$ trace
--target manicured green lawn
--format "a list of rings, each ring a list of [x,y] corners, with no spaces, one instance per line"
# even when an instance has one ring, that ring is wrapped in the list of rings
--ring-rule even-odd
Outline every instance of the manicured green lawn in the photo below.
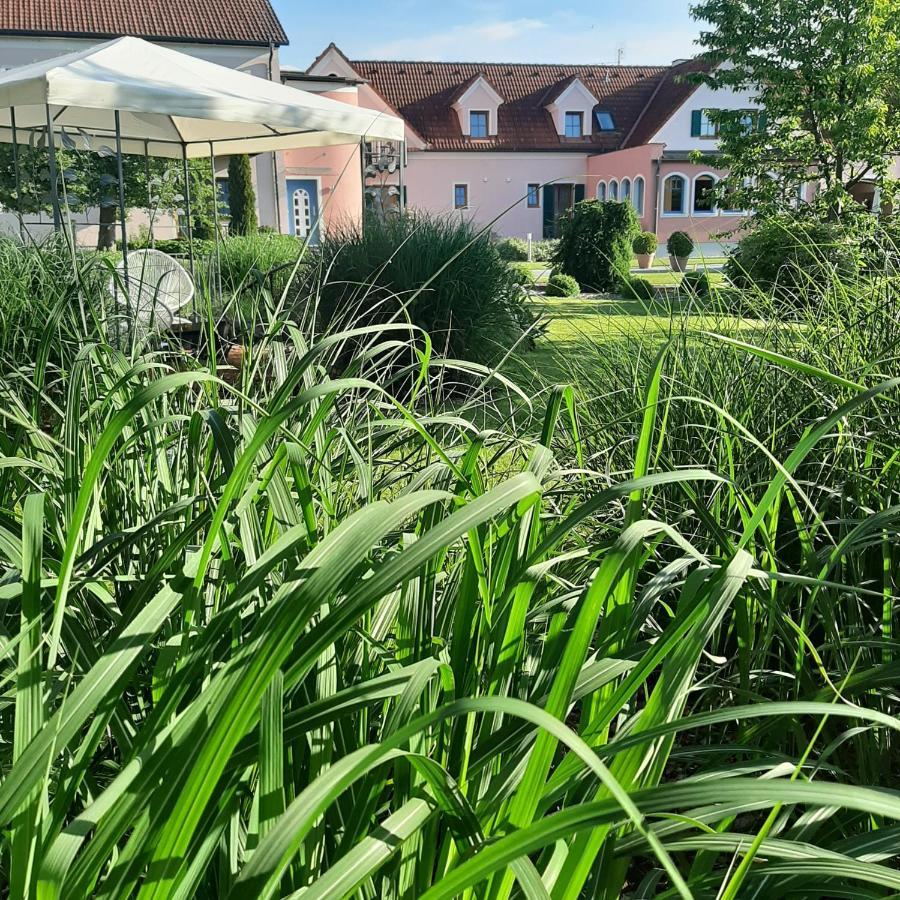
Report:
[[[540,318],[542,330],[534,349],[521,355],[517,364],[553,380],[567,380],[575,368],[583,371],[598,354],[623,352],[623,342],[639,342],[650,346],[676,335],[698,335],[704,331],[732,334],[750,341],[763,325],[758,320],[735,317],[697,308],[686,299],[660,300],[650,304],[607,297],[549,298],[538,296],[532,301],[534,313]]]

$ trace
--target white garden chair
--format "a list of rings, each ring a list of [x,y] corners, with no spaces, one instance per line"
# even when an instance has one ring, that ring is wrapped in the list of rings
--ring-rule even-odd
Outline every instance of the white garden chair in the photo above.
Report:
[[[193,299],[195,288],[190,276],[183,266],[175,259],[159,250],[149,249],[129,252],[127,256],[127,279],[124,259],[118,263],[111,287],[120,314],[131,320],[123,322],[121,330],[127,333],[130,329],[132,337],[144,337],[151,332],[173,330],[182,325],[191,324],[189,320],[178,315]]]

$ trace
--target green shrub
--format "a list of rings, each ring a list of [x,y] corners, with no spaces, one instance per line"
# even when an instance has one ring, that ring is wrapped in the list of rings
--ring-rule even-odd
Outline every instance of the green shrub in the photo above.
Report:
[[[695,243],[692,237],[684,231],[677,231],[672,233],[668,239],[667,244],[667,251],[670,256],[679,257],[689,257],[693,252],[695,248]]]
[[[275,293],[281,293],[292,274],[294,265],[304,248],[303,243],[293,236],[271,233],[259,233],[243,237],[230,237],[221,243],[220,262],[224,290],[232,292],[263,282]]]
[[[510,237],[497,240],[495,243],[496,248],[502,259],[509,262],[528,262],[528,256],[527,241],[523,239]]]
[[[192,243],[185,237],[181,238],[155,240],[152,245],[153,248],[172,256],[189,257]],[[198,258],[210,255],[215,251],[215,241],[195,237],[193,241],[194,256]],[[148,235],[142,235],[133,241],[129,240],[129,251],[147,249],[152,246]],[[121,241],[117,241],[117,248],[120,252],[122,248]]]
[[[509,262],[528,262],[528,244],[526,239],[512,237],[499,239],[495,241],[497,249],[503,259]],[[551,260],[558,242],[554,240],[537,240],[532,242],[532,262],[545,262]]]
[[[235,155],[229,158],[228,172],[229,190],[228,194],[230,218],[229,233],[236,236],[247,236],[256,233],[258,226],[256,206],[256,197],[252,177],[251,164],[248,155]]]
[[[560,219],[561,236],[554,260],[560,270],[573,277],[585,288],[599,292],[610,292],[616,290],[620,282],[628,277],[633,259],[632,243],[639,232],[638,218],[632,204],[588,200],[576,204],[571,217]]]
[[[520,339],[532,320],[516,273],[502,258],[490,236],[479,234],[477,227],[456,217],[440,217],[419,213],[385,219],[368,218],[362,231],[351,228],[329,233],[312,257],[321,283],[316,286],[319,316],[323,328],[409,319],[429,334],[437,351],[451,357],[491,364]]]
[[[797,304],[817,299],[834,283],[857,280],[862,270],[863,259],[860,235],[851,229],[835,224],[808,219],[782,217],[761,223],[742,239],[726,262],[725,272],[732,284],[741,289],[755,288],[766,293],[774,293]]]
[[[655,253],[658,248],[658,239],[655,233],[645,231],[640,234],[634,239],[632,247],[635,254],[640,255],[650,255]]]
[[[710,296],[712,289],[711,282],[709,276],[706,272],[699,270],[694,270],[683,275],[681,280],[680,287],[682,291],[698,298],[705,298]]]
[[[573,277],[563,273],[555,272],[550,277],[547,283],[546,292],[547,296],[556,297],[570,297],[579,295],[581,292],[581,288],[577,280]]]
[[[635,299],[645,301],[655,300],[656,290],[654,286],[647,278],[635,277],[627,280],[622,283],[621,292],[623,297],[627,299]]]
[[[515,274],[516,280],[519,285],[523,287],[531,287],[535,285],[536,281],[534,274],[527,264],[523,264],[511,263],[510,265],[512,270]]]

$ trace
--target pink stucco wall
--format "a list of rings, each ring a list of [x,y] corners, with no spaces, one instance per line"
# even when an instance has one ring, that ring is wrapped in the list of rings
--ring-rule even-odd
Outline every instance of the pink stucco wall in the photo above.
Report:
[[[296,149],[284,152],[284,169],[286,178],[304,178],[317,180],[319,184],[319,199],[321,206],[322,227],[325,232],[338,226],[344,222],[359,222],[362,214],[362,195],[359,150],[357,145],[339,145],[337,146]],[[358,106],[358,96],[356,90],[341,90],[332,92],[324,92],[323,96]]]
[[[536,240],[543,235],[543,197],[540,191],[540,206],[531,208],[527,205],[527,184],[568,183],[586,184],[586,154],[495,153],[491,152],[468,153],[416,152],[409,150],[409,163],[405,175],[408,187],[408,202],[411,207],[437,213],[445,213],[454,211],[454,184],[468,184],[470,209],[458,213],[484,227],[490,227],[497,235],[524,237],[530,232]]]
[[[691,163],[661,159],[664,146],[660,144],[650,144],[627,150],[589,157],[588,162],[588,196],[596,196],[599,182],[611,183],[614,179],[620,187],[625,177],[634,182],[637,177],[643,177],[645,182],[644,208],[641,222],[643,229],[656,232],[662,245],[674,231],[684,231],[690,234],[698,244],[722,242],[727,243],[738,239],[733,233],[747,220],[744,215],[725,215],[718,211],[713,215],[696,215],[692,213],[694,180],[700,175],[711,174],[721,178],[725,171]],[[666,215],[663,210],[663,188],[666,177],[673,174],[681,174],[688,181],[688,194],[685,215]]]

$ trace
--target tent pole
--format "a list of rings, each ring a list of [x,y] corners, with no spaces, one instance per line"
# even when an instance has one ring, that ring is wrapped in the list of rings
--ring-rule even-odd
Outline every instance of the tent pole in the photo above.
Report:
[[[24,246],[26,239],[26,233],[22,209],[22,190],[17,128],[15,108],[10,107],[10,119],[12,135],[12,150],[14,169],[16,196],[17,200],[16,207],[19,223],[20,236]]]
[[[190,269],[192,280],[196,280],[195,269],[195,261],[191,201],[190,178],[187,150],[187,145],[182,142],[182,151],[185,209],[189,250]]]
[[[361,197],[362,209],[360,223],[360,232],[363,233],[365,228],[366,208],[366,172],[365,149],[365,137],[360,138],[360,164],[361,186]]]
[[[212,192],[213,202],[213,216],[215,237],[216,257],[216,282],[218,294],[221,299],[222,294],[221,273],[221,241],[219,217],[219,208],[218,185],[216,177],[216,160],[214,142],[210,140],[209,144],[210,154]]]
[[[399,174],[399,194],[398,207],[401,215],[405,214],[406,208],[404,190],[405,186],[404,181],[404,168],[405,146],[405,141],[399,142],[399,166],[398,170]]]
[[[119,110],[114,110],[118,196],[119,216],[121,224],[121,231],[123,262],[123,274],[126,304],[126,312],[128,319],[128,332],[129,346],[130,348],[133,336],[133,327],[130,297],[131,284],[129,274],[128,246],[123,161],[121,131],[120,114]]]
[[[45,104],[48,139],[49,172],[54,223],[54,229],[56,233],[60,233],[62,229],[62,220],[59,196],[58,173],[55,140],[52,118],[49,103]]]
[[[145,150],[145,175],[147,186],[148,212],[149,214],[149,237],[151,249],[155,249],[154,222],[155,212],[153,208],[153,194],[151,186],[151,176],[149,146],[149,141],[144,140]]]

